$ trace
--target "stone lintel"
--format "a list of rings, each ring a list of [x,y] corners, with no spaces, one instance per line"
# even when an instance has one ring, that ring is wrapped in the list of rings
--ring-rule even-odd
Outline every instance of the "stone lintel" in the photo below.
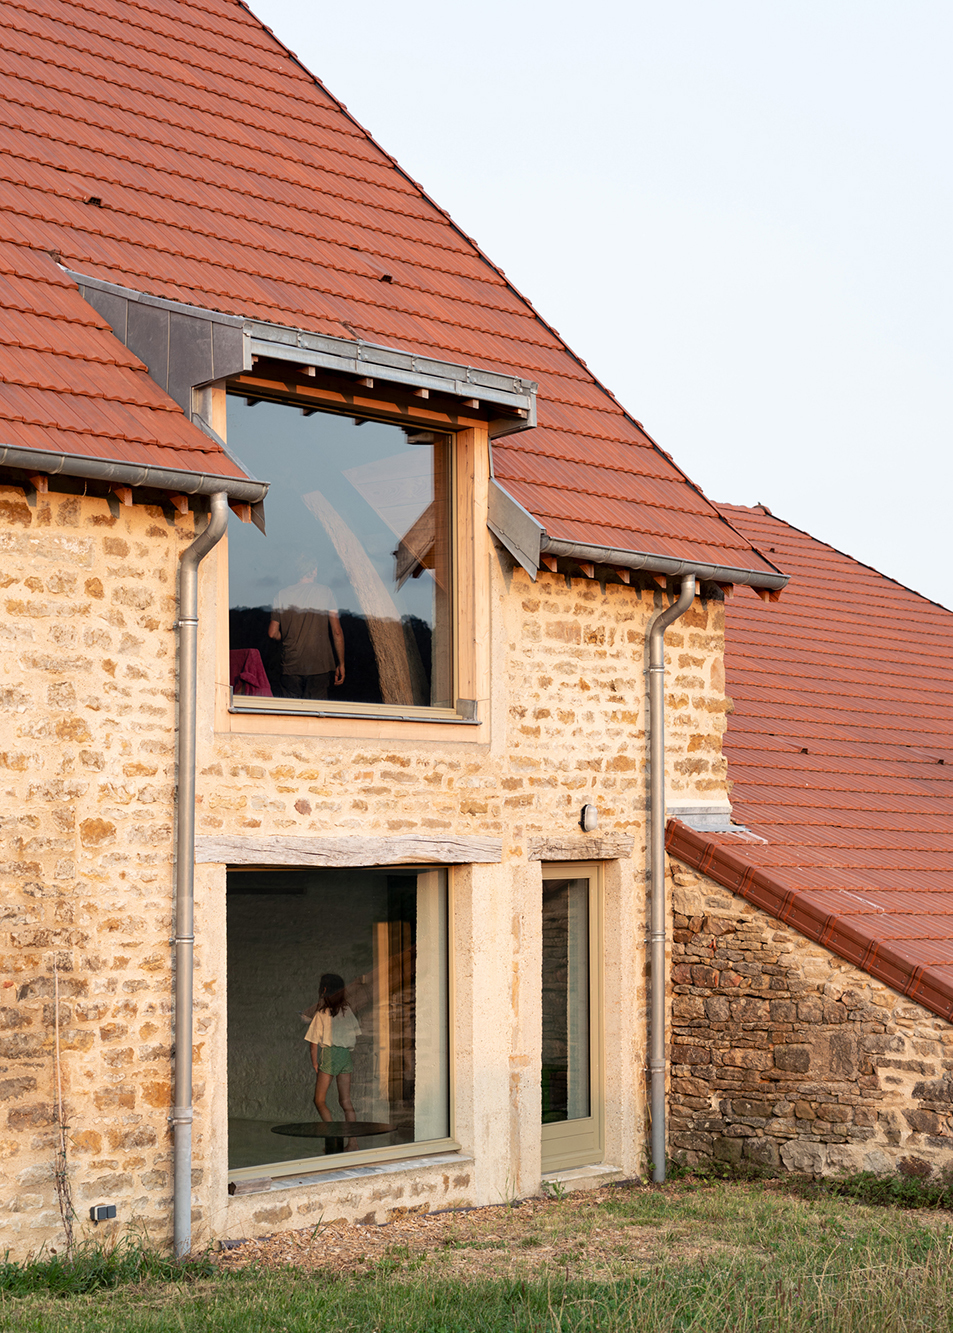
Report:
[[[542,838],[531,840],[529,846],[529,860],[534,861],[550,862],[627,859],[631,858],[635,839],[626,835],[613,835],[602,837],[581,837],[570,839]]]
[[[502,843],[499,839],[481,838],[439,838],[411,835],[389,838],[360,836],[332,838],[289,836],[259,837],[229,836],[197,836],[195,844],[195,863],[242,865],[352,867],[425,863],[444,864],[499,863],[502,859]]]

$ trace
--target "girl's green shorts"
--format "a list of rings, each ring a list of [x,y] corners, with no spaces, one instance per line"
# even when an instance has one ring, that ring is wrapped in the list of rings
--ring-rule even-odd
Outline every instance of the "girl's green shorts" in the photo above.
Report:
[[[336,1046],[324,1046],[319,1048],[318,1061],[318,1071],[334,1076],[353,1071],[352,1052],[349,1048]]]

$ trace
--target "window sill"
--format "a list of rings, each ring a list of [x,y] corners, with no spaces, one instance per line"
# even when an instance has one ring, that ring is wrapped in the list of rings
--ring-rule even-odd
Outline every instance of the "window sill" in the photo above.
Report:
[[[473,1159],[463,1153],[452,1139],[418,1146],[417,1152],[411,1145],[401,1157],[394,1157],[392,1150],[380,1149],[375,1151],[385,1154],[391,1150],[391,1156],[382,1160],[369,1153],[347,1154],[348,1166],[334,1162],[323,1168],[315,1164],[325,1159],[302,1159],[295,1163],[278,1163],[267,1166],[240,1169],[229,1173],[229,1197],[240,1197],[246,1194],[268,1192],[301,1186],[327,1183],[399,1172],[412,1168],[416,1170],[430,1166],[441,1166],[450,1163],[468,1162]],[[254,1174],[271,1170],[277,1174]]]
[[[340,719],[370,721],[422,722],[479,727],[480,719],[476,716],[469,716],[461,709],[413,706],[326,704],[317,707],[313,701],[238,695],[233,694],[228,709],[231,714],[270,716],[291,716],[305,718]]]

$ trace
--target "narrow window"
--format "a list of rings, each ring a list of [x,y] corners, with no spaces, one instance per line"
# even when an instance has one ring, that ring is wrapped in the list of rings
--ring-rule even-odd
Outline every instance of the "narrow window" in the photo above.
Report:
[[[295,711],[353,711],[355,706],[452,708],[452,601],[449,454],[448,438],[414,428],[228,395],[228,446],[252,474],[271,483],[266,503],[267,534],[233,520],[229,528],[230,678],[236,705],[270,709],[283,699]]]
[[[227,912],[229,1162],[232,1173],[286,1174],[289,1164],[310,1161],[314,1168],[373,1150],[406,1150],[417,1143],[447,1140],[450,1132],[446,871],[402,869],[325,870],[231,870],[228,875]]]
[[[602,1044],[602,1015],[601,902],[598,866],[551,866],[544,871],[542,918],[542,1038],[541,1067],[543,1172],[601,1161],[603,1140],[601,1052]]]

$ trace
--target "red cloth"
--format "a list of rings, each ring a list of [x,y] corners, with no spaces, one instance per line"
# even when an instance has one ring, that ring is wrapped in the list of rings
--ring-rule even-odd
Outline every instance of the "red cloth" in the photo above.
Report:
[[[255,649],[230,650],[230,684],[235,694],[272,697],[272,691],[262,663],[260,652]]]

